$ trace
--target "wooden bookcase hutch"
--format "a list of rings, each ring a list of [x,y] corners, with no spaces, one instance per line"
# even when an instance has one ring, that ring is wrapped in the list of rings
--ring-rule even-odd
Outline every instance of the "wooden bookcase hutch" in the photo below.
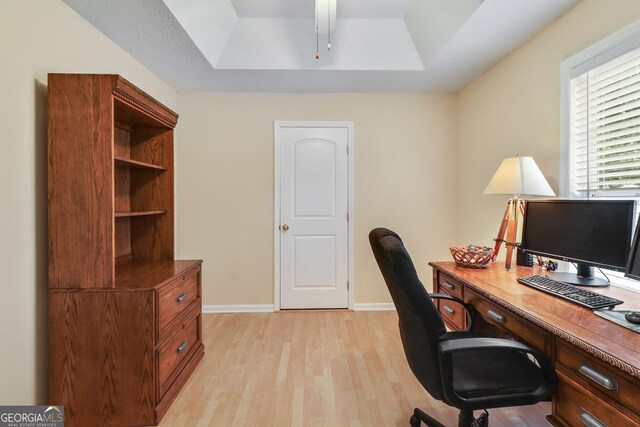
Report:
[[[201,327],[201,260],[174,261],[173,130],[177,122],[177,115],[118,75],[50,74],[48,80],[48,169],[49,317],[50,403],[64,405],[66,426],[137,426],[157,424],[204,355]]]

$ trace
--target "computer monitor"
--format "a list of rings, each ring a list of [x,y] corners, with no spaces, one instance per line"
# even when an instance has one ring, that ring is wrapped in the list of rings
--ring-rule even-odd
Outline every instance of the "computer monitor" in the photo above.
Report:
[[[640,238],[639,234],[640,228],[640,221],[638,221],[635,232],[632,245],[628,259],[627,265],[625,271],[625,276],[636,280],[640,280]]]
[[[546,201],[527,201],[525,205],[525,214],[522,237],[521,249],[528,253],[576,263],[577,273],[548,273],[553,279],[581,286],[608,286],[609,282],[605,279],[594,277],[593,266],[619,271],[625,271],[631,244],[632,225],[635,212],[635,202],[630,200],[548,200]]]

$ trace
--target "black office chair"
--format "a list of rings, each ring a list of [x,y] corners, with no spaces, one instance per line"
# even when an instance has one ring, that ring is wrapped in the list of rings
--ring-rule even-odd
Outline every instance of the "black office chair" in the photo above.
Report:
[[[540,401],[549,400],[555,387],[555,374],[551,363],[543,354],[519,342],[491,337],[471,332],[447,332],[443,320],[431,298],[455,300],[467,308],[469,324],[473,324],[473,308],[457,298],[443,294],[428,294],[419,279],[411,259],[398,235],[388,229],[376,228],[368,236],[375,257],[391,295],[399,317],[400,334],[408,364],[417,379],[432,397],[460,410],[458,420],[458,427],[488,425],[488,415],[485,409],[534,404]],[[430,427],[445,427],[426,413],[416,408],[410,420],[410,426],[418,427],[423,422]],[[473,410],[485,410],[483,415],[475,420]],[[536,364],[527,355],[533,356]]]

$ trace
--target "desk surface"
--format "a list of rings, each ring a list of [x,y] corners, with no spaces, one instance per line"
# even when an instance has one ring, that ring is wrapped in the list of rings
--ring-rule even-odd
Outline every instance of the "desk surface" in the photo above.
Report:
[[[436,262],[428,264],[446,274],[450,274],[487,299],[524,318],[581,349],[635,377],[640,379],[640,334],[627,329],[596,315],[590,310],[528,287],[517,282],[515,278],[540,273],[538,268],[515,266],[508,272],[500,262],[491,263],[487,269],[471,269],[459,267],[452,262]],[[613,286],[593,290],[622,300],[626,303],[617,307],[617,309],[629,310],[634,309],[640,310],[640,293]]]

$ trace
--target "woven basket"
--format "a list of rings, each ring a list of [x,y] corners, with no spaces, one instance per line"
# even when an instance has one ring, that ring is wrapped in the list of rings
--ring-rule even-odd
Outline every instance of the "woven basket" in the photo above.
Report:
[[[459,266],[470,268],[486,268],[488,262],[492,259],[493,253],[493,249],[485,246],[476,246],[476,251],[469,251],[469,246],[453,246],[449,248],[456,264]]]

